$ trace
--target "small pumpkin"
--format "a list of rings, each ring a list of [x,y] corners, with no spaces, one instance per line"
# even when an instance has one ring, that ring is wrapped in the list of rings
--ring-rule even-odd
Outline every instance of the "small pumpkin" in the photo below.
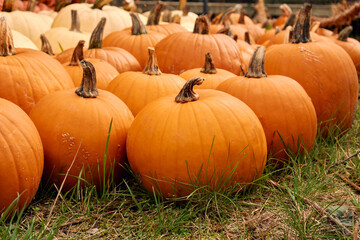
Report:
[[[88,185],[94,185],[99,190],[103,189],[109,178],[113,177],[115,182],[119,181],[122,176],[120,164],[125,164],[125,144],[127,132],[133,120],[133,116],[128,108],[121,100],[111,93],[96,87],[96,76],[92,64],[85,60],[81,60],[81,65],[84,71],[83,80],[79,88],[60,91],[50,94],[40,100],[29,115],[38,129],[43,144],[45,161],[43,179],[59,187],[64,182],[63,189],[64,193],[80,183],[81,186]],[[67,179],[64,177],[68,171]],[[111,129],[109,134],[110,125]]]
[[[166,74],[161,72],[158,66],[154,49],[150,47],[148,49],[148,61],[146,66],[142,72],[125,72],[120,74],[112,80],[107,88],[107,90],[119,97],[129,108],[135,117],[148,103],[161,97],[175,93],[176,93],[181,89],[185,82],[183,78],[173,74]]]
[[[192,86],[203,83],[204,78],[196,77],[186,82],[179,94],[161,98],[147,105],[136,117],[129,130],[127,141],[127,151],[129,163],[133,171],[139,178],[144,187],[149,191],[162,195],[167,198],[186,196],[194,190],[193,185],[203,187],[211,191],[217,190],[238,184],[244,184],[249,183],[261,176],[266,162],[266,139],[260,122],[252,110],[245,104],[231,95],[212,89],[200,89],[195,93]]]

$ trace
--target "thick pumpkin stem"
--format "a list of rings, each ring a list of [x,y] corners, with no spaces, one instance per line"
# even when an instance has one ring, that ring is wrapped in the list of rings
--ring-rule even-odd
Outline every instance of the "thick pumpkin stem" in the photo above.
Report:
[[[286,16],[287,17],[291,15],[292,13],[292,9],[286,4],[281,4],[280,7],[279,7],[282,12],[282,16]]]
[[[230,19],[230,15],[236,12],[237,11],[233,8],[230,8],[226,10],[221,16],[218,23],[220,24],[224,24],[224,22],[228,21]]]
[[[84,59],[83,54],[83,49],[85,42],[84,40],[80,40],[74,50],[73,53],[71,60],[69,64],[69,66],[79,66],[79,62]]]
[[[245,75],[245,77],[252,78],[256,78],[267,77],[267,74],[265,73],[264,66],[265,52],[265,48],[266,47],[262,46],[256,49],[253,55],[247,72]]]
[[[77,10],[71,10],[71,26],[70,31],[81,32],[80,29],[80,20],[78,16]]]
[[[46,34],[41,34],[40,37],[42,45],[41,46],[41,51],[51,56],[52,56],[56,55],[53,53],[52,47],[49,41],[45,35]]]
[[[15,0],[4,0],[3,5],[2,11],[6,12],[10,12],[14,11],[15,7]]]
[[[89,49],[102,48],[102,44],[104,27],[106,22],[106,18],[104,17],[103,16],[93,31],[91,36],[90,38],[89,45]]]
[[[311,42],[312,40],[310,36],[310,28],[311,12],[311,8],[312,8],[311,4],[305,3],[303,7],[300,10],[296,24],[294,30],[294,43],[304,43]]]
[[[159,75],[162,73],[159,68],[158,65],[157,59],[155,53],[155,49],[152,47],[148,47],[148,54],[149,56],[147,64],[144,70],[143,69],[143,73],[150,75]]]
[[[161,14],[164,9],[165,5],[165,4],[161,2],[157,2],[153,9],[152,9],[148,18],[147,25],[159,25]]]
[[[338,40],[343,41],[345,41],[346,42],[350,35],[353,29],[353,27],[352,26],[348,26],[345,28],[339,33]]]
[[[207,16],[206,15],[202,15],[198,17],[197,16],[195,23],[193,33],[205,34],[209,34],[210,22]]]
[[[96,0],[93,5],[92,8],[93,9],[102,9],[103,7],[113,1],[111,0]]]
[[[211,74],[216,74],[217,72],[217,70],[214,65],[211,54],[210,53],[206,53],[205,58],[205,63],[202,69],[201,70],[202,73]]]
[[[223,21],[224,28],[221,29],[216,33],[220,34],[224,34],[230,37],[234,36],[233,35],[232,31],[231,30],[229,22],[225,21],[224,23]]]
[[[14,46],[12,33],[10,28],[8,25],[5,17],[0,17],[0,33],[1,31],[0,40],[0,55],[3,56],[9,56],[14,55],[16,54]]]
[[[292,13],[291,12],[290,16],[289,16],[287,21],[284,26],[282,30],[284,30],[289,26],[294,26],[296,18],[296,15]]]
[[[142,22],[138,14],[136,13],[130,13],[130,14],[132,21],[132,27],[131,29],[132,35],[136,35],[147,34],[147,31],[145,26]]]
[[[240,16],[238,22],[240,24],[245,24],[245,10],[241,10]]]
[[[84,98],[96,98],[98,95],[98,90],[96,84],[97,84],[96,77],[95,69],[93,65],[89,62],[83,59],[83,60],[79,61],[83,69],[83,76],[81,84],[79,88],[75,90],[75,93],[79,96],[83,97]]]
[[[199,95],[195,92],[194,93],[193,87],[196,85],[201,85],[205,79],[201,77],[196,77],[187,81],[181,90],[180,93],[176,96],[175,101],[178,103],[185,103],[198,100],[199,99]]]

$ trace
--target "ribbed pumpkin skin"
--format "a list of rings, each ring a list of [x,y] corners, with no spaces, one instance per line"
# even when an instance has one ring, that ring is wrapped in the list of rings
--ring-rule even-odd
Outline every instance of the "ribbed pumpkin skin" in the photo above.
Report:
[[[318,123],[323,122],[322,130],[327,134],[326,128],[331,124],[336,124],[345,130],[351,127],[356,111],[357,106],[358,80],[355,67],[350,57],[342,48],[331,42],[309,42],[311,43],[287,44],[274,45],[268,48],[265,57],[265,70],[268,74],[275,75],[282,75],[290,77],[300,83],[310,97],[316,110]]]
[[[147,30],[159,32],[165,34],[166,36],[173,33],[180,32],[188,32],[188,30],[184,27],[179,24],[174,23],[170,23],[168,24],[151,25],[147,25],[146,28]]]
[[[140,64],[142,69],[144,68],[147,62],[148,58],[147,51],[148,47],[154,47],[162,39],[167,35],[154,31],[148,31],[147,34],[132,35],[131,28],[126,28],[125,30],[112,32],[108,36],[104,38],[103,43],[103,47],[117,47],[122,48],[126,50],[132,54],[138,60]]]
[[[236,76],[236,75],[228,71],[221,69],[217,69],[216,68],[217,72],[216,74],[212,74],[202,73],[201,70],[203,68],[198,68],[194,69],[191,69],[186,71],[179,75],[181,77],[187,80],[198,76],[207,79],[201,85],[197,85],[193,87],[195,88],[202,89],[216,89],[216,88],[219,84],[225,80]]]
[[[198,34],[189,32],[175,33],[168,36],[161,40],[155,47],[159,66],[162,71],[166,73],[180,74],[185,71],[190,69],[202,67],[204,56],[206,53],[210,52],[217,68],[224,69],[238,75],[240,74],[240,65],[241,53],[233,39],[223,34]]]
[[[284,76],[276,75],[266,77],[258,78],[237,77],[231,78],[221,83],[217,89],[230,94],[246,103],[255,113],[259,119],[264,129],[266,137],[268,150],[273,158],[283,159],[287,158],[286,151],[286,146],[291,152],[296,153],[300,151],[304,148],[308,150],[313,146],[316,137],[317,125],[316,112],[311,100],[301,85],[292,79]]]
[[[35,126],[26,113],[14,104],[4,99],[0,99],[0,144],[1,148],[0,153],[0,214],[9,207],[9,205],[21,194],[18,204],[18,209],[21,209],[31,201],[37,191],[42,176],[44,161],[42,143],[38,132]]]
[[[358,77],[360,77],[360,42],[355,39],[351,38],[348,38],[347,41],[345,41],[335,40],[334,42],[341,47],[350,55],[351,59],[352,59],[357,71]]]
[[[126,72],[119,75],[111,81],[106,90],[113,93],[123,101],[129,108],[132,112],[135,117],[140,110],[144,108],[148,104],[152,101],[165,96],[178,93],[181,89],[185,83],[184,79],[176,75],[171,74],[151,75],[146,74],[141,72]]]
[[[114,47],[105,47],[107,48],[85,49],[83,50],[83,54],[84,58],[94,58],[101,59],[109,63],[115,67],[119,73],[127,71],[140,71],[142,68],[137,60],[132,54],[125,50],[120,48]],[[75,48],[71,48],[64,51],[56,56],[56,59],[61,63],[70,62],[74,49]]]
[[[3,57],[0,57],[0,75],[2,79],[0,82],[0,97],[7,99],[21,107],[26,113],[29,113],[36,103],[43,97],[48,94],[59,90],[73,88],[74,85],[69,75],[63,67],[58,62],[48,55],[40,51],[29,49],[24,49],[20,48],[16,50],[16,55]]]
[[[122,101],[112,94],[106,91],[99,89],[99,96],[96,98],[84,98],[80,97],[75,94],[75,89],[56,92],[44,97],[36,106],[30,114],[31,119],[33,120],[39,131],[43,143],[45,156],[44,177],[45,180],[55,184],[59,187],[63,180],[65,174],[72,162],[78,149],[79,149],[78,155],[64,185],[64,191],[67,191],[77,184],[77,178],[72,176],[79,176],[81,169],[85,172],[85,177],[87,181],[101,189],[102,185],[103,169],[103,162],[108,133],[111,119],[113,119],[110,138],[107,155],[106,168],[106,176],[110,175],[111,167],[115,161],[115,167],[114,174],[116,181],[121,177],[119,164],[125,163],[125,144],[127,132],[133,119],[131,112]],[[100,174],[98,174],[98,166],[100,170]]]
[[[216,189],[216,185],[222,183],[229,177],[229,173],[237,166],[228,183],[230,185],[240,182],[245,183],[251,182],[262,174],[266,161],[266,139],[260,122],[251,109],[242,102],[228,94],[213,90],[197,90],[200,96],[199,100],[182,104],[174,102],[175,95],[162,98],[155,101],[146,106],[136,117],[129,131],[127,139],[127,148],[128,160],[132,169],[140,178],[147,191],[153,192],[152,187],[159,190],[165,197],[184,196],[190,193],[193,189],[189,186],[185,186],[181,183],[194,183],[197,179],[200,185],[210,185],[212,189]],[[177,183],[174,188],[174,179]],[[154,182],[153,178],[159,180]],[[200,171],[200,178],[197,177]]]
[[[96,70],[97,86],[100,89],[106,89],[108,85],[119,73],[114,67],[107,62],[103,60],[99,59],[90,59],[86,59],[86,60],[92,63]],[[67,64],[63,64],[64,68],[67,70],[73,81],[75,86],[80,86],[82,80],[83,74],[83,70],[81,66],[70,66],[69,63],[65,63]]]

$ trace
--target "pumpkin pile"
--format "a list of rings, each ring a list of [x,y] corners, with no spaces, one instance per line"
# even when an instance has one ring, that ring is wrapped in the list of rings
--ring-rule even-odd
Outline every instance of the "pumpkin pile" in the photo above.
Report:
[[[322,19],[311,16],[311,5],[305,4],[298,13],[293,12],[287,4],[280,5],[283,15],[276,19],[251,18],[238,6],[217,15],[211,22],[207,15],[198,16],[185,8],[180,11],[170,11],[164,3],[158,2],[150,12],[142,14],[107,5],[111,0],[96,0],[85,3],[47,0],[35,1],[4,0],[0,17],[0,71],[2,78],[0,85],[0,144],[0,192],[0,214],[11,206],[11,211],[28,206],[36,192],[41,178],[64,192],[80,187],[95,186],[99,191],[121,181],[124,176],[122,165],[128,164],[146,189],[167,198],[186,197],[199,187],[213,191],[235,187],[238,191],[261,177],[269,158],[275,159],[275,164],[288,162],[289,154],[305,154],[312,149],[318,130],[322,137],[341,136],[351,128],[358,106],[358,81],[360,74],[360,43],[350,36],[352,29],[348,21],[358,15],[359,3],[342,15]],[[332,24],[337,27],[342,26],[336,33],[326,28]],[[14,179],[10,185],[3,179]]]

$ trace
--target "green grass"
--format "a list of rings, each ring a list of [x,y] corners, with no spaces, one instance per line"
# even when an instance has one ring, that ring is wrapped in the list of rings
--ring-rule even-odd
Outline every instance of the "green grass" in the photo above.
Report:
[[[338,164],[343,160],[360,150],[360,115],[359,110],[352,129],[341,138],[331,137],[326,140],[318,137],[313,149],[309,153],[291,157],[289,163],[284,165],[281,170],[268,165],[262,178],[244,191],[229,194],[225,191],[210,192],[200,188],[186,200],[182,199],[171,201],[162,199],[144,190],[131,174],[118,185],[110,188],[106,188],[99,194],[94,187],[79,189],[65,196],[61,194],[55,204],[56,191],[50,191],[48,187],[41,186],[39,191],[31,205],[17,216],[10,219],[0,219],[0,239],[7,239],[164,239],[224,239],[228,238],[235,239],[352,239],[352,235],[346,235],[341,227],[331,222],[328,217],[322,214],[306,201],[305,198],[325,209],[335,212],[342,207],[348,211],[347,216],[354,215],[347,227],[352,233],[360,212],[360,193],[342,180],[339,176],[344,176],[360,186],[360,155]],[[272,185],[269,180],[276,182],[281,186]]]

